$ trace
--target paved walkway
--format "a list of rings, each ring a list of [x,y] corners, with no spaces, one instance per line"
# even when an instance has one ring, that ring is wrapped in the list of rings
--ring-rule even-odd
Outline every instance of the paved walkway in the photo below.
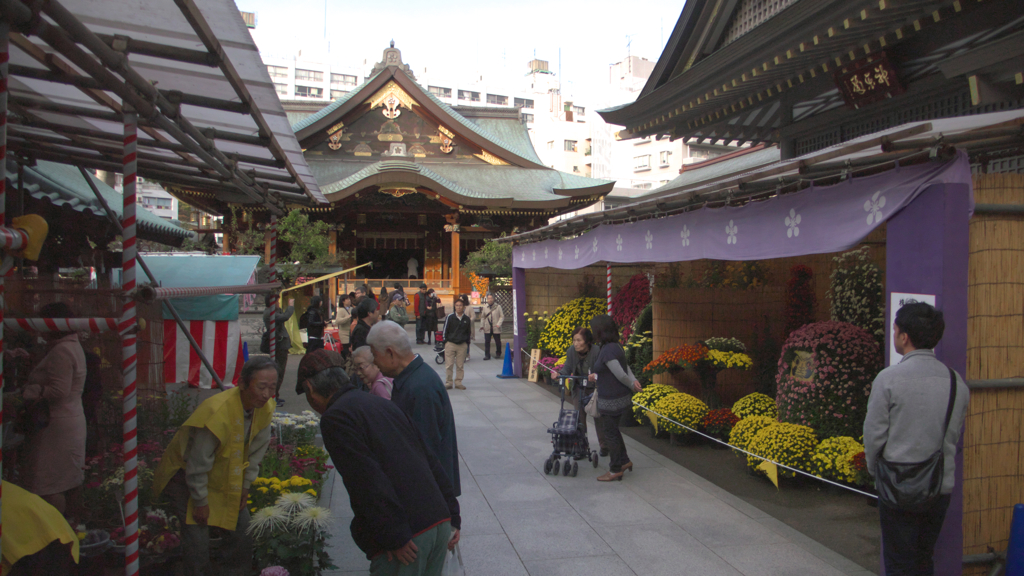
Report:
[[[466,366],[465,391],[453,390],[451,396],[457,428],[462,479],[463,553],[467,576],[570,575],[605,576],[635,575],[642,576],[777,576],[866,576],[872,573],[627,437],[626,445],[635,467],[620,483],[597,483],[594,478],[608,470],[604,461],[597,470],[583,460],[577,478],[545,475],[542,466],[552,447],[546,429],[557,417],[559,400],[536,385],[522,380],[495,378],[501,369],[501,361],[482,361],[482,352],[476,348]],[[351,540],[348,528],[352,515],[343,483],[336,476],[325,497],[337,520],[330,555],[339,569],[331,575],[368,575],[369,562]],[[444,378],[444,367],[433,363],[434,354],[428,346],[415,348]],[[307,403],[288,394],[287,411],[302,411]],[[289,369],[292,382],[299,357],[292,356]],[[597,445],[591,426],[591,444]]]

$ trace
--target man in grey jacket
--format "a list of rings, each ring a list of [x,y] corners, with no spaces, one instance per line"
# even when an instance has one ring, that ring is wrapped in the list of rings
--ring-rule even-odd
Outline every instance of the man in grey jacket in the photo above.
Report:
[[[266,307],[263,316],[265,332],[269,335],[271,322],[276,321],[275,333],[276,339],[275,358],[278,368],[278,380],[275,395],[278,407],[284,404],[279,395],[287,366],[289,351],[291,344],[290,336],[285,327],[285,323],[294,314],[294,298],[289,299],[287,308],[282,310],[279,302],[273,320],[272,319],[271,305],[274,298],[274,294],[267,294],[265,298]]]
[[[912,302],[897,311],[892,337],[897,352],[904,356],[899,363],[881,371],[872,384],[863,431],[866,462],[869,472],[874,476],[879,454],[889,462],[912,463],[927,460],[941,445],[944,457],[944,472],[940,498],[927,511],[916,513],[888,507],[884,504],[879,505],[883,547],[883,559],[887,576],[933,575],[933,552],[949,503],[955,480],[955,455],[969,400],[969,390],[961,377],[957,375],[956,395],[948,428],[943,430],[949,400],[950,376],[948,368],[936,358],[933,348],[939,343],[944,331],[943,314],[929,304]]]

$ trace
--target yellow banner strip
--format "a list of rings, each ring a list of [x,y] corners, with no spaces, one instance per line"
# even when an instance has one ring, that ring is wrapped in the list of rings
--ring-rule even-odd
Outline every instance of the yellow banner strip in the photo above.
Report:
[[[351,272],[372,264],[368,262],[368,263],[323,276],[317,278],[291,287],[286,289],[281,292],[282,293],[300,288],[338,276],[346,273]]]

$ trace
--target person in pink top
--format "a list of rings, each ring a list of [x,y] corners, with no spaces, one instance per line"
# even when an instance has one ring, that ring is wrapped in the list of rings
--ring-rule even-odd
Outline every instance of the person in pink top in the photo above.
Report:
[[[370,346],[363,346],[353,351],[352,359],[355,369],[362,381],[368,388],[370,393],[381,397],[390,401],[393,387],[392,378],[383,375],[375,364],[372,352]]]

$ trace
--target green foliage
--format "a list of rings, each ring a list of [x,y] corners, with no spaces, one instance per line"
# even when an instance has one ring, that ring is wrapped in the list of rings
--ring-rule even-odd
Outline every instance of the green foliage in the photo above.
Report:
[[[547,313],[540,313],[535,311],[533,314],[527,313],[523,314],[526,325],[526,338],[527,350],[532,350],[538,348],[540,338],[549,320]],[[554,353],[560,352],[558,351],[551,351]]]
[[[641,383],[645,385],[651,382],[652,375],[645,373],[645,368],[653,359],[653,340],[651,331],[644,332],[635,332],[631,334],[624,348],[626,356],[627,363],[634,374]]]
[[[817,437],[814,430],[806,426],[796,424],[777,422],[759,430],[747,444],[747,450],[761,457],[747,456],[747,463],[750,468],[756,468],[765,459],[801,470],[807,470],[818,443]],[[795,477],[796,473],[781,467],[777,471],[780,477]]]
[[[742,420],[751,416],[767,416],[773,419],[777,418],[778,412],[775,400],[768,396],[760,393],[752,393],[737,400],[732,407],[732,412]]]
[[[653,306],[649,304],[640,312],[635,321],[633,327],[633,331],[641,333],[641,334],[649,332],[653,330]]]
[[[278,222],[278,234],[280,241],[290,245],[291,249],[278,265],[279,274],[285,282],[291,284],[298,276],[307,276],[313,272],[335,263],[329,252],[329,235],[330,225],[322,221],[311,222],[307,215],[298,210],[293,210]]]
[[[491,272],[498,277],[512,277],[512,255],[513,245],[509,243],[499,243],[489,239],[485,239],[484,244],[480,249],[469,254],[465,263],[462,264],[462,270],[467,274],[471,272],[478,275],[485,266],[490,268]]]
[[[656,275],[655,280],[655,287],[662,288],[677,288],[684,285],[684,279],[680,263],[672,263],[667,267],[666,271]]]
[[[831,317],[833,321],[850,323],[866,331],[881,345],[884,339],[885,322],[884,317],[885,310],[883,276],[878,266],[870,260],[869,247],[865,246],[857,250],[845,253],[833,258],[836,267],[831,274],[831,282],[828,296],[831,300]]]
[[[595,316],[606,313],[606,304],[604,300],[597,298],[585,298],[581,297],[573,300],[560,307],[548,319],[540,336],[536,347],[549,352],[553,355],[560,356],[566,351],[572,341],[572,332],[577,328],[583,326],[589,327],[591,319]]]

